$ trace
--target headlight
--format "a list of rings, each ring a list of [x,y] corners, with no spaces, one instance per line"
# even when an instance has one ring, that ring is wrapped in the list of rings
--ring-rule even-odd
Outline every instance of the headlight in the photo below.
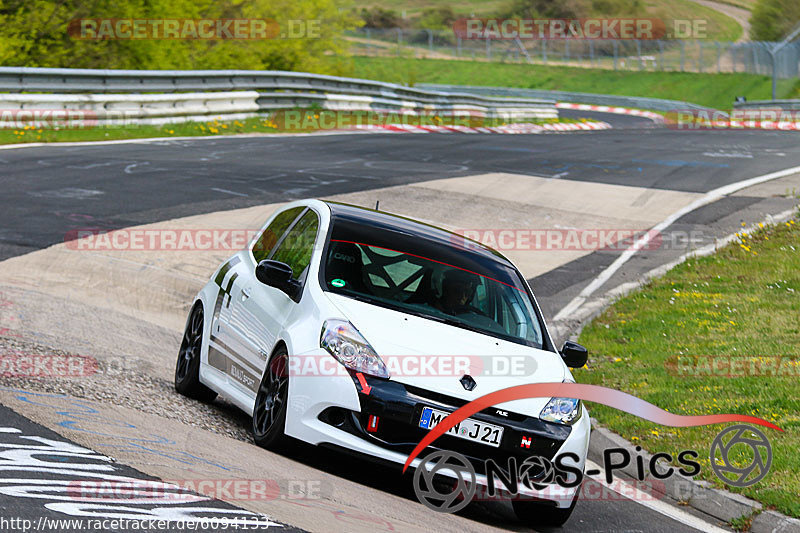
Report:
[[[352,370],[379,377],[385,378],[389,377],[388,371],[383,361],[355,327],[349,321],[338,319],[329,319],[324,322],[321,332],[320,345],[346,367]]]
[[[571,398],[552,398],[542,410],[539,416],[542,420],[570,425],[576,421],[579,417],[581,412],[580,400]]]

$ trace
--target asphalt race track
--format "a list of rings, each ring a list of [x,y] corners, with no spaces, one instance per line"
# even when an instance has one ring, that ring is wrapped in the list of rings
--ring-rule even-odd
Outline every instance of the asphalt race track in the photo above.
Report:
[[[792,132],[685,132],[655,127],[646,119],[580,112],[580,116],[607,120],[615,129],[596,132],[530,135],[446,134],[373,134],[229,137],[113,143],[92,145],[29,147],[0,151],[0,172],[5,188],[0,200],[0,262],[62,243],[71,229],[114,229],[303,198],[365,193],[377,189],[495,173],[564,182],[577,192],[589,184],[632,187],[693,197],[731,183],[800,165],[800,145]],[[582,502],[563,531],[661,531],[666,532],[708,530],[704,523],[680,522],[638,502],[622,500]],[[709,239],[730,233],[733,221],[756,221],[794,205],[794,200],[764,191],[723,198],[675,222],[675,226],[687,231],[701,227]],[[532,284],[548,317],[552,317],[620,253],[596,251],[531,276]],[[370,490],[413,500],[407,489],[389,481],[391,475],[379,467],[365,472],[357,461],[301,447],[287,458],[343,480],[350,478]],[[12,428],[0,435],[0,450],[18,433],[66,442],[65,438],[0,405],[0,426]],[[471,505],[463,515],[479,525],[524,530],[500,504]],[[633,278],[680,255],[676,250],[644,252],[609,281],[608,287]],[[31,518],[59,515],[43,507],[39,500],[4,494],[0,478],[0,509]],[[564,196],[557,208],[581,211],[581,195]],[[146,475],[116,464],[120,475],[149,479]],[[229,510],[231,506],[214,500],[203,505]],[[247,425],[241,418],[231,414],[231,426]]]

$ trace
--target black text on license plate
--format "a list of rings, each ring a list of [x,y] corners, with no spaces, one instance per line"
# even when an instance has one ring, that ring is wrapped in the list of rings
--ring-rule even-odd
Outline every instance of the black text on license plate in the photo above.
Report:
[[[499,448],[504,428],[470,418],[467,418],[448,430],[446,434],[467,440],[484,444]],[[419,422],[419,427],[430,430],[440,423],[450,413],[428,407],[424,407]]]

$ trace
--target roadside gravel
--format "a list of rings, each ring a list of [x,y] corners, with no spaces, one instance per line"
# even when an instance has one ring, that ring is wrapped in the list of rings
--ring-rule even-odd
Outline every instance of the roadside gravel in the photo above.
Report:
[[[219,397],[209,405],[186,398],[175,391],[171,380],[160,377],[154,377],[130,368],[122,368],[101,359],[96,362],[96,371],[89,375],[70,377],[33,377],[8,370],[9,366],[1,362],[24,356],[34,356],[38,359],[71,357],[73,354],[20,337],[11,332],[0,336],[0,386],[38,392],[63,394],[78,398],[122,406],[177,421],[242,441],[251,442],[250,429],[250,418],[223,397]]]

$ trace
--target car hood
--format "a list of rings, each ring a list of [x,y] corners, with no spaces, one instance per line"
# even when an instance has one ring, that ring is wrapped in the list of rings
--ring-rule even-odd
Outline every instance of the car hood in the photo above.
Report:
[[[382,307],[328,292],[327,296],[344,317],[356,327],[389,367],[391,380],[465,400],[470,401],[495,391],[522,384],[550,382],[562,382],[569,374],[559,354],[515,343],[446,324]],[[537,417],[550,398],[523,399],[498,405],[502,409]],[[470,392],[459,382],[464,373],[459,370],[465,367],[478,385]],[[424,370],[417,370],[428,363]]]

